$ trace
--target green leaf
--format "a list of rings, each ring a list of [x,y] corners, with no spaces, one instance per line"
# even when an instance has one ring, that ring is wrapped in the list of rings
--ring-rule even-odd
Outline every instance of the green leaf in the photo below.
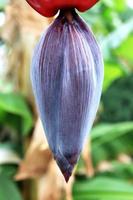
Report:
[[[73,194],[74,200],[113,200],[132,200],[133,198],[133,186],[127,183],[126,182],[111,178],[99,177],[100,178],[95,178],[91,180],[88,180],[90,179],[80,181],[76,181],[73,188]]]
[[[127,60],[128,62],[128,60],[132,62],[133,62],[133,54],[131,50],[131,47],[133,47],[133,35],[130,35],[121,45],[118,49],[115,50],[116,54],[120,57]]]
[[[94,144],[96,145],[100,145],[104,143],[105,142],[110,142],[116,138],[128,133],[129,131],[133,131],[133,122],[119,122],[121,123],[109,124],[111,123],[106,123],[100,124],[96,126],[92,129],[91,135],[92,141],[96,140],[99,142]]]
[[[98,173],[97,172],[98,177],[100,175],[104,176],[102,175],[109,177],[113,177],[121,179],[124,179],[129,181],[133,181],[133,164],[132,162],[127,164],[128,163],[121,163],[117,161],[114,161],[110,163],[112,165],[112,169],[111,170]]]
[[[117,11],[121,12],[125,10],[126,5],[126,1],[124,0],[116,0],[118,1],[114,0],[114,7]]]
[[[110,124],[106,124],[108,123],[98,125],[94,128],[93,128],[91,136],[92,138],[92,155],[94,163],[94,165],[96,165],[103,160],[108,160],[115,159],[119,153],[127,153],[132,155],[133,137],[133,122],[120,122],[122,123]]]
[[[14,177],[18,169],[18,166],[13,164],[7,164],[9,165],[5,164],[7,165],[0,165],[0,175],[5,175],[5,176],[10,178]]]
[[[26,102],[24,98],[20,94],[16,93],[0,93],[0,110],[1,110],[7,113],[12,114],[13,117],[18,116],[16,117],[21,117],[22,121],[22,130],[23,134],[26,134],[30,130],[33,125],[32,115]],[[15,123],[13,118],[10,117],[10,120],[14,122],[12,123]]]
[[[111,83],[116,79],[122,76],[124,73],[122,69],[118,64],[114,63],[105,62],[105,71],[104,82],[103,89],[106,90]]]
[[[5,176],[1,175],[0,176],[0,200],[22,200],[22,198],[18,189],[15,183],[11,180]]]

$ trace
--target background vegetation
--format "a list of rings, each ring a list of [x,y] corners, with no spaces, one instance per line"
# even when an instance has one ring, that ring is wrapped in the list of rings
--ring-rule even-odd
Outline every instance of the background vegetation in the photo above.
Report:
[[[92,130],[90,138],[84,150],[80,161],[75,171],[75,173],[68,186],[66,186],[53,160],[42,132],[41,122],[37,122],[37,116],[31,89],[29,77],[29,68],[33,46],[34,46],[44,27],[48,25],[52,19],[47,20],[37,14],[22,0],[1,0],[0,3],[0,200],[57,200],[61,199],[74,200],[133,200],[133,4],[132,0],[102,0],[91,10],[81,15],[92,28],[101,46],[104,58],[105,68],[105,76],[101,103],[95,124]]]

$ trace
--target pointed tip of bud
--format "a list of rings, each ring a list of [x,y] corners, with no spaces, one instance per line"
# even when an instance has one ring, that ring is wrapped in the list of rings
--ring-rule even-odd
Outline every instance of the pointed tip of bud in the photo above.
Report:
[[[74,168],[74,166],[70,165],[69,166],[69,167],[64,169],[64,166],[60,166],[58,165],[65,179],[65,180],[67,184],[72,174],[72,172]]]
[[[67,184],[72,174],[74,167],[77,162],[78,158],[77,159],[78,155],[77,154],[66,156],[65,156],[60,153],[57,155],[56,155],[55,159],[65,179],[65,180]],[[69,157],[69,160],[68,158]]]
[[[63,175],[65,179],[65,180],[67,184],[69,180],[71,176],[71,175],[67,173],[64,173]]]
[[[64,173],[63,174],[63,175],[65,179],[66,183],[68,183],[70,178],[72,174],[73,173],[71,173],[67,171]]]

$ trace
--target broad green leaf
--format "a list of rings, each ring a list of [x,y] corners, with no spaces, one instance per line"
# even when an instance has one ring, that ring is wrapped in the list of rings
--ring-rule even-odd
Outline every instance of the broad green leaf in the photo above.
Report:
[[[108,142],[108,141],[110,142],[116,138],[128,133],[129,131],[133,131],[133,122],[119,122],[121,123],[116,123],[114,124],[110,123],[106,123],[100,124],[96,126],[92,129],[91,136],[93,143],[96,140],[98,140],[98,144],[95,143],[95,145],[100,145],[104,143],[104,142]]]
[[[1,175],[0,176],[0,200],[22,200],[22,198],[18,189],[15,183],[11,180],[5,176]]]
[[[3,175],[7,177],[12,178],[14,177],[18,169],[18,166],[13,164],[3,164],[5,165],[0,165],[0,175]]]
[[[87,179],[88,180],[84,180],[76,181],[73,188],[73,194],[74,200],[96,200],[132,200],[133,198],[133,186],[127,183],[126,182],[111,178],[99,177],[101,178],[95,178],[91,180]]]
[[[133,154],[132,148],[133,144],[133,122],[120,122],[122,123],[108,124],[107,123],[98,125],[94,128],[93,128],[91,136],[92,138],[92,155],[95,166],[96,165],[103,160],[110,160],[114,159],[121,153]]]
[[[9,114],[10,119],[9,121],[14,123],[18,123],[17,118],[17,116],[21,118],[22,120],[22,131],[24,134],[28,133],[28,132],[31,128],[33,124],[31,112],[26,102],[23,97],[19,94],[15,93],[0,93],[0,110],[10,114],[10,116]],[[15,117],[15,121],[14,119],[13,117]],[[11,116],[12,114],[12,118]]]

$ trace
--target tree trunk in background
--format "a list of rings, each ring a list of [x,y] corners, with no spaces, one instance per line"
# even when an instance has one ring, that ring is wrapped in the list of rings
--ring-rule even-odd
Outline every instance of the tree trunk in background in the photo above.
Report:
[[[9,49],[8,58],[8,77],[14,84],[15,90],[19,90],[20,91],[32,102],[33,96],[32,98],[32,93],[29,72],[32,54],[36,43],[40,36],[42,31],[47,27],[52,20],[52,19],[45,18],[40,15],[36,12],[27,4],[25,0],[11,0],[9,5],[6,8],[6,23],[3,29],[2,37],[8,45]]]

